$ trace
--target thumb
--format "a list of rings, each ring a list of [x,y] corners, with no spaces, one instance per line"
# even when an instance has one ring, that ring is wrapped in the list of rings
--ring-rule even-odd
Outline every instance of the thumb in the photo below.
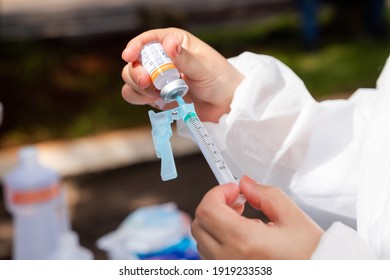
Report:
[[[244,209],[244,205],[241,205],[233,207],[230,205],[233,205],[236,199],[239,194],[239,188],[237,184],[233,183],[230,183],[226,184],[217,186],[209,191],[204,197],[202,201],[208,205],[214,204],[213,205],[217,204],[225,206],[227,205],[231,207],[234,211],[240,215],[241,215]]]
[[[167,55],[171,58],[173,62],[180,72],[189,77],[194,77],[200,73],[204,73],[206,70],[204,65],[202,61],[193,53],[190,50],[183,47],[183,40],[185,40],[185,37],[181,36],[180,37],[176,34],[170,34],[165,37],[162,43],[165,51],[166,51]],[[190,45],[186,47],[191,48]]]
[[[281,189],[267,186],[259,184],[248,176],[243,176],[240,181],[239,188],[240,186],[240,191],[244,194],[247,199],[247,202],[254,208],[263,212],[270,220],[272,222],[276,224],[284,223],[284,217],[288,216],[289,212],[289,206],[292,202],[289,198]]]

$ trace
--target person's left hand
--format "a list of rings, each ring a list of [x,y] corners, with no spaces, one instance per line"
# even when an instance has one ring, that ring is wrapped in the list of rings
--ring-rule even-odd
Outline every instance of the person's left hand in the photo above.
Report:
[[[234,183],[215,187],[206,194],[197,208],[192,226],[192,233],[197,243],[199,254],[204,259],[309,259],[316,247],[324,231],[302,211],[284,192],[277,188],[261,185],[244,175],[238,186]],[[234,209],[230,207],[240,192],[245,195],[249,204],[256,209],[260,210],[268,217],[271,222],[265,223],[257,219],[251,219],[241,216],[244,207]]]
[[[161,28],[147,31],[137,36],[130,41],[122,54],[122,58],[128,63],[123,69],[122,73],[122,77],[125,83],[122,89],[122,96],[129,103],[138,105],[147,104],[155,107],[159,99],[161,104],[161,98],[158,90],[154,86],[150,77],[139,61],[139,57],[143,46],[148,43],[154,41],[161,42],[166,52],[180,72],[182,77],[190,88],[184,99],[186,102],[194,104],[197,114],[202,121],[217,122],[222,115],[230,112],[230,106],[235,90],[244,78],[243,74],[230,64],[226,58],[216,50],[206,43],[187,31],[176,28]],[[172,109],[174,104],[166,104],[163,109]]]

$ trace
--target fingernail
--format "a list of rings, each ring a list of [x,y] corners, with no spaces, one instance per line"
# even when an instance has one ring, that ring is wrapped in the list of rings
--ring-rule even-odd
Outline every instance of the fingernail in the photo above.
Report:
[[[163,100],[162,98],[158,99],[153,103],[160,109],[163,109],[166,105],[166,104]]]
[[[177,40],[176,49],[177,54],[181,54],[182,50],[182,47],[181,42],[177,36]]]
[[[182,52],[182,47],[180,42],[179,41],[176,47],[177,54],[181,54]]]
[[[127,52],[127,48],[123,50],[122,55],[122,59],[125,60],[125,57],[128,51]]]
[[[258,183],[254,180],[248,176],[246,175],[245,175],[241,178],[240,183],[241,183],[249,185],[257,185]]]

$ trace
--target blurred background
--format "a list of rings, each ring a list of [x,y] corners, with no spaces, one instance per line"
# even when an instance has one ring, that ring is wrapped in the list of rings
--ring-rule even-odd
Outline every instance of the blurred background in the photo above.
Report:
[[[148,29],[174,26],[186,29],[208,43],[228,58],[246,51],[273,55],[291,67],[303,80],[315,99],[346,98],[359,87],[373,87],[389,53],[388,25],[390,1],[368,0],[323,1],[315,0],[213,0],[110,0],[2,0],[0,6],[1,20],[0,37],[0,101],[3,105],[3,118],[0,128],[0,177],[8,173],[16,163],[16,151],[24,145],[37,145],[42,161],[60,173],[68,190],[68,198],[73,228],[79,233],[82,244],[92,250],[98,260],[108,257],[94,245],[99,237],[116,228],[128,213],[142,206],[173,200],[184,211],[192,215],[203,194],[216,183],[205,161],[192,142],[175,136],[172,140],[179,176],[175,181],[162,182],[159,175],[160,165],[155,156],[147,111],[151,108],[129,105],[123,100],[120,93],[122,85],[121,72],[124,63],[121,59],[121,52],[131,38]],[[0,190],[0,259],[11,259],[12,219],[4,208],[3,194]]]

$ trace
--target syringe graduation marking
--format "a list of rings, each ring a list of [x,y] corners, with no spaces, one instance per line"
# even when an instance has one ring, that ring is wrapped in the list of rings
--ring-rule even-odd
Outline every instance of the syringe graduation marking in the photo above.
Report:
[[[209,142],[205,139],[210,136],[207,133],[199,123],[197,119],[195,114],[188,114],[185,119],[185,120],[190,122],[193,126],[200,137],[200,139],[202,142],[204,147],[206,148],[212,159],[215,164],[219,164],[217,167],[221,170],[227,169],[224,162],[220,156],[220,155],[213,142]],[[211,148],[211,147],[211,146],[215,148]]]
[[[215,144],[209,136],[205,128],[197,116],[195,112],[189,112],[183,119],[189,128],[199,147],[204,155],[216,178],[219,184],[224,184],[234,182],[236,182],[236,180],[225,163]],[[244,195],[240,194],[232,205],[243,205],[246,200]],[[178,97],[178,103],[182,104],[184,103],[182,99]],[[209,157],[205,154],[207,150]],[[210,158],[211,160],[214,164],[210,163]]]

